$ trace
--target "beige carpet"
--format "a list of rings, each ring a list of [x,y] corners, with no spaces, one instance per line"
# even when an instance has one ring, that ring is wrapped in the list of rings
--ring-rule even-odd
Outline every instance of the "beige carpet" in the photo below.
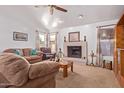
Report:
[[[57,86],[55,87],[62,88],[116,88],[120,87],[120,86],[117,80],[116,79],[114,74],[113,71],[110,70],[97,67],[86,66],[85,64],[78,63],[74,63],[74,72],[71,72],[69,68],[69,73],[67,78],[63,78],[62,74],[62,70],[60,70],[60,71],[57,75],[56,80],[57,78],[56,84],[57,82]]]

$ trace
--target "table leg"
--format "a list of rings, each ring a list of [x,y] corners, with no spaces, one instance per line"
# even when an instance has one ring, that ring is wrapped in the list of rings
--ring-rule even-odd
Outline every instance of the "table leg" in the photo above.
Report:
[[[71,63],[71,70],[73,73],[73,63]]]
[[[67,65],[65,65],[63,69],[63,77],[67,77],[68,75],[67,69]]]

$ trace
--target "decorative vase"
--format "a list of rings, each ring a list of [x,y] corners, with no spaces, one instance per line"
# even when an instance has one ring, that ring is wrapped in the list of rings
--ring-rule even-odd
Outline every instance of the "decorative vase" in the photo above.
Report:
[[[64,42],[66,42],[66,37],[64,37]]]
[[[84,41],[86,41],[86,36],[84,36]]]

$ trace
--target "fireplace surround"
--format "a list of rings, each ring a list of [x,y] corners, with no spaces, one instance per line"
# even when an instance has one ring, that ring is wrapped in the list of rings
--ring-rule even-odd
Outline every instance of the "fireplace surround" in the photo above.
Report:
[[[63,51],[65,57],[80,58],[83,60],[87,61],[88,59],[87,58],[88,58],[88,45],[86,41],[85,42],[84,41],[80,41],[80,42],[68,42],[68,41],[67,42],[64,42]],[[71,46],[73,49],[72,49],[73,51],[72,51],[73,53],[68,53],[68,52],[71,52],[69,50]],[[81,48],[77,49],[77,47],[79,47],[80,46]],[[81,56],[77,56],[77,54]],[[79,52],[79,50],[81,51]],[[75,47],[75,48],[74,47]],[[68,48],[69,48],[69,49]],[[80,53],[81,52],[81,53]],[[69,55],[68,54],[69,54]],[[71,54],[71,55],[70,55]]]

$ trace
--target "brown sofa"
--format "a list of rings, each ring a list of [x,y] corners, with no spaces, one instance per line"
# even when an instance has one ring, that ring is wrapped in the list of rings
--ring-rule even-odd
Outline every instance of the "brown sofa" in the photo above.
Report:
[[[7,88],[43,88],[41,87],[46,88],[54,88],[56,83],[55,82],[55,77],[59,69],[59,64],[55,62],[48,61],[40,62],[32,64],[29,63],[25,58],[15,54],[11,53],[4,53],[0,55],[0,87]]]
[[[30,53],[32,49],[33,48],[25,48],[21,49],[17,48],[14,49],[10,48],[12,49],[7,49],[2,52],[7,53],[15,53],[16,50],[21,50],[22,52],[21,56],[22,56],[27,59],[30,63],[33,63],[42,61],[43,56],[43,52],[39,52],[39,50],[36,55],[31,55]]]

